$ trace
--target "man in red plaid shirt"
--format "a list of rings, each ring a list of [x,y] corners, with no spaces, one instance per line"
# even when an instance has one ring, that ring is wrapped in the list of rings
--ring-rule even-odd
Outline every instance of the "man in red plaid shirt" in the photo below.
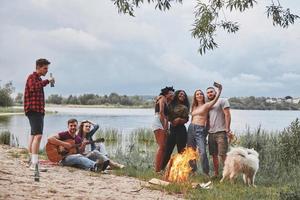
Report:
[[[43,80],[42,81],[41,77],[46,75],[48,71],[48,65],[51,63],[46,59],[38,59],[36,62],[36,71],[28,76],[25,88],[24,99],[24,107],[25,115],[28,117],[31,128],[31,132],[28,149],[31,156],[31,164],[30,169],[36,169],[38,164],[38,155],[41,138],[42,138],[44,121],[45,109],[44,110],[45,104],[45,100],[43,87],[44,87],[50,83],[55,83],[54,78],[49,77],[51,78]]]

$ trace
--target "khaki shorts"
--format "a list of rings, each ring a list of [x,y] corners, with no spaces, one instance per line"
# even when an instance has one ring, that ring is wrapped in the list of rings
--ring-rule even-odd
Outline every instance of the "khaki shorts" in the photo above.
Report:
[[[208,140],[209,154],[212,155],[217,155],[221,156],[226,155],[226,154],[228,150],[228,143],[227,136],[225,131],[220,131],[222,132],[210,133],[208,135]]]

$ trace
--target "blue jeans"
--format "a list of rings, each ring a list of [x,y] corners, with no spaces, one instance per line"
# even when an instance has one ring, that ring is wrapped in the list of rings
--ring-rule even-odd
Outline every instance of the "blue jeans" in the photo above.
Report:
[[[87,170],[90,170],[94,168],[95,166],[95,161],[93,161],[80,154],[73,154],[65,157],[61,162],[62,165],[65,166],[70,166],[79,168]]]
[[[94,150],[90,152],[85,156],[89,159],[95,161],[97,160],[102,162],[103,163],[106,161],[110,160],[109,159],[108,157],[99,151],[98,150]]]
[[[202,126],[194,124],[191,123],[188,128],[188,135],[187,142],[187,146],[195,148],[195,149],[198,148],[199,153],[201,161],[203,173],[209,174],[209,165],[208,158],[206,152],[206,145],[207,141],[206,140],[207,134],[205,126]],[[191,161],[191,166],[193,169],[193,171],[196,171],[197,167],[196,163],[195,161]]]

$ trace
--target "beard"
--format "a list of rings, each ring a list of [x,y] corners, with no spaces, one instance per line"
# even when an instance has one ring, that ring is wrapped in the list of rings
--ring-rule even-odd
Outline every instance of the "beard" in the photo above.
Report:
[[[211,96],[213,97],[207,97],[209,101],[210,101],[214,99],[216,95]]]

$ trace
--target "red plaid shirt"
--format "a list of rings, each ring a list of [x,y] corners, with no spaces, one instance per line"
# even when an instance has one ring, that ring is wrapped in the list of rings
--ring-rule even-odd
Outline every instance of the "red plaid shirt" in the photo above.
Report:
[[[35,72],[34,72],[28,76],[25,88],[24,99],[24,108],[25,114],[29,112],[29,111],[33,111],[43,113],[45,113],[45,108],[44,110],[45,104],[44,92],[43,87],[50,83],[49,82],[48,80],[42,80],[39,75]]]

